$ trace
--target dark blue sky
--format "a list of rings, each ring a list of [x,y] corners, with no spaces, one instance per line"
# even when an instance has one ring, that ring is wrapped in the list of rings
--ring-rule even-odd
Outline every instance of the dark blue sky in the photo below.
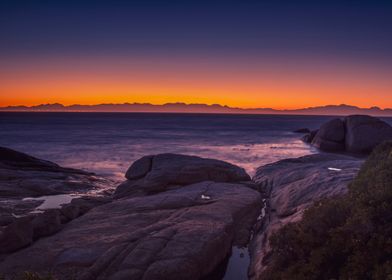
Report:
[[[227,1],[52,1],[22,1],[0,1],[0,56],[27,54],[77,54],[94,53],[103,54],[180,52],[185,53],[206,53],[265,54],[274,53],[283,55],[298,54],[327,56],[337,55],[386,60],[392,60],[392,1]]]

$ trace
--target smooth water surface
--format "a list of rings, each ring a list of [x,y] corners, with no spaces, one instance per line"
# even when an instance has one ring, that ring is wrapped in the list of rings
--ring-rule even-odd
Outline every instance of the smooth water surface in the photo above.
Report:
[[[320,116],[258,115],[183,114],[123,113],[10,113],[0,112],[0,145],[12,148],[45,159],[53,161],[61,165],[88,170],[120,180],[123,178],[123,174],[133,161],[145,155],[163,153],[181,153],[224,160],[243,167],[252,175],[258,166],[285,158],[302,156],[316,151],[300,141],[302,135],[291,132],[299,128],[305,128],[315,129],[332,117]]]
[[[33,212],[40,212],[49,209],[56,209],[61,208],[62,205],[70,203],[73,199],[79,197],[78,195],[70,194],[61,194],[57,195],[53,195],[45,196],[30,198],[25,198],[22,200],[27,201],[42,201],[42,203],[38,206],[37,206]]]

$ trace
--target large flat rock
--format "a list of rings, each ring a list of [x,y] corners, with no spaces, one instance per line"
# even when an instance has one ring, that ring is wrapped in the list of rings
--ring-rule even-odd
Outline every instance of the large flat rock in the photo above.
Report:
[[[305,209],[316,201],[326,197],[338,196],[346,192],[348,183],[355,177],[363,161],[357,158],[342,155],[332,154],[316,154],[294,159],[288,159],[264,166],[259,168],[253,180],[261,186],[267,198],[266,213],[261,223],[260,228],[254,237],[251,243],[251,248],[252,262],[250,270],[253,279],[259,279],[260,274],[268,263],[268,252],[269,248],[268,241],[269,237],[280,228],[286,224],[300,220]]]
[[[23,270],[31,270],[44,273],[50,271],[60,279],[109,279],[113,280],[126,279],[200,279],[210,274],[230,253],[233,245],[245,245],[249,239],[252,227],[260,211],[261,199],[259,192],[238,183],[223,183],[206,181],[151,195],[124,198],[94,208],[82,216],[66,224],[65,228],[56,234],[39,240],[29,247],[5,256],[0,265],[0,271],[7,276]]]

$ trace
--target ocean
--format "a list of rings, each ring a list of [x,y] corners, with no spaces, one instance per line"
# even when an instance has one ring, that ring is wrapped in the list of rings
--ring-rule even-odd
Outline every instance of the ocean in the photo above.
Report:
[[[55,162],[63,166],[83,169],[121,181],[127,168],[137,159],[145,155],[163,153],[179,153],[219,159],[241,166],[252,176],[255,172],[258,166],[286,158],[297,157],[318,152],[300,140],[302,135],[292,131],[301,128],[317,129],[322,123],[332,118],[328,116],[257,115],[190,114],[146,113],[98,113],[0,112],[0,145],[30,154],[37,157]],[[385,119],[391,124],[392,119]]]

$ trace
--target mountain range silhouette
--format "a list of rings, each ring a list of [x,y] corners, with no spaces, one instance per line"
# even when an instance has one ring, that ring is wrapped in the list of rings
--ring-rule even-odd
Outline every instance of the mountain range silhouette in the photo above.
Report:
[[[362,108],[355,106],[343,104],[337,105],[331,105],[312,107],[297,109],[284,109],[282,110],[270,108],[243,108],[233,107],[217,104],[208,105],[195,103],[189,104],[178,102],[176,103],[168,103],[160,105],[156,105],[148,103],[128,103],[114,104],[108,103],[92,105],[82,105],[76,104],[66,106],[60,103],[46,104],[42,104],[34,106],[12,106],[0,107],[0,111],[9,111],[59,112],[138,112],[161,113],[212,113],[235,114],[286,114],[309,115],[343,115],[362,114],[378,116],[392,116],[392,109],[388,108],[382,109],[378,107]]]

